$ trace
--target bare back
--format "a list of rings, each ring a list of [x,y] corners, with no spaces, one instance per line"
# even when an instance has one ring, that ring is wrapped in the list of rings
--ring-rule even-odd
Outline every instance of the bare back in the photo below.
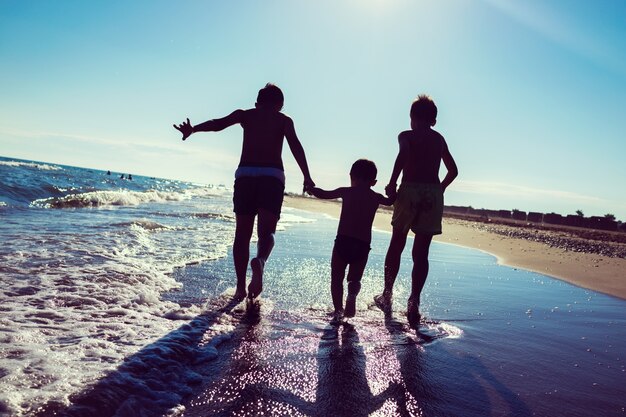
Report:
[[[283,141],[289,129],[293,129],[293,123],[289,117],[280,112],[268,109],[256,108],[245,110],[241,116],[241,124],[244,131],[241,157],[239,166],[273,167],[283,169],[282,156]]]
[[[402,170],[402,182],[439,184],[439,170],[445,146],[444,138],[437,132],[430,128],[418,128],[418,129],[401,132],[398,139],[400,143],[401,152],[406,152],[404,163]]]
[[[371,242],[371,232],[374,219],[379,204],[385,204],[386,198],[367,187],[347,187],[341,189],[342,206],[338,230],[338,234],[352,237],[367,242]]]

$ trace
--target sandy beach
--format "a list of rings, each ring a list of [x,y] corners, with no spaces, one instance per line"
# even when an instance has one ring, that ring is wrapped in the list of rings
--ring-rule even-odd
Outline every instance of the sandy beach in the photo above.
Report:
[[[626,250],[626,244],[597,241],[593,241],[594,250],[590,250],[586,244],[570,247],[551,244],[549,238],[567,238],[567,233],[562,231],[534,231],[532,235],[517,233],[512,226],[483,223],[453,218],[444,218],[443,234],[435,237],[435,241],[473,248],[487,252],[497,257],[499,264],[532,271],[563,280],[578,286],[621,298],[626,300],[626,258],[622,255]],[[338,219],[340,212],[340,202],[320,200],[306,197],[286,196],[284,205],[288,207],[325,213]],[[391,212],[380,209],[376,217],[373,227],[385,231],[391,231]],[[533,237],[539,234],[545,238],[539,239]],[[597,250],[599,246],[608,250]],[[612,256],[600,254],[606,252]]]

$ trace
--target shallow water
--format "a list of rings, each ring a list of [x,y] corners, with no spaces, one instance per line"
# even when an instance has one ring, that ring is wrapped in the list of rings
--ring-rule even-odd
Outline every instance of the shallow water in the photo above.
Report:
[[[293,415],[554,416],[609,416],[625,414],[626,302],[586,290],[540,275],[497,265],[493,256],[465,248],[435,243],[431,249],[430,274],[421,300],[426,322],[417,334],[407,328],[403,314],[409,287],[410,260],[406,252],[396,286],[394,311],[386,316],[372,304],[372,297],[382,289],[381,271],[389,234],[376,232],[357,307],[357,317],[339,326],[330,326],[329,261],[337,222],[322,215],[285,208],[275,250],[266,268],[265,290],[258,310],[229,302],[235,280],[229,248],[234,229],[229,191],[146,178],[120,189],[118,183],[99,185],[104,173],[41,163],[3,167],[30,184],[55,184],[65,208],[44,204],[46,185],[24,197],[3,177],[0,213],[2,220],[0,334],[0,415],[148,416],[169,415]],[[75,202],[96,201],[95,206]]]
[[[295,225],[280,236],[269,270],[260,323],[238,322],[230,340],[220,347],[226,360],[209,373],[213,376],[201,395],[186,404],[184,415],[293,415],[423,415],[427,416],[544,415],[623,415],[626,396],[626,373],[624,359],[626,352],[626,304],[621,300],[586,290],[540,275],[497,265],[493,256],[461,247],[434,243],[431,249],[430,275],[423,296],[423,310],[428,321],[419,336],[407,328],[402,310],[408,293],[410,259],[406,257],[396,287],[396,303],[393,314],[387,317],[372,304],[372,296],[382,289],[381,273],[388,234],[376,233],[358,304],[358,317],[339,327],[330,326],[326,312],[330,309],[328,260],[336,223],[319,216],[317,223]],[[208,280],[217,269],[219,276],[234,276],[226,258],[205,267],[188,268],[180,276],[206,275]],[[298,286],[286,284],[298,280]]]

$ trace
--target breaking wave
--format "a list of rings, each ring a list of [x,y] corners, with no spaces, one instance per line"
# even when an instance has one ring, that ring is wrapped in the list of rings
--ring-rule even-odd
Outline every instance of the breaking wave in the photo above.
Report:
[[[77,194],[72,194],[62,197],[55,197],[35,200],[30,204],[33,206],[47,208],[77,208],[92,207],[115,206],[135,206],[143,203],[175,201],[181,201],[191,197],[190,193],[174,192],[170,192],[151,190],[142,192],[125,190],[120,190],[116,191],[96,191]]]
[[[33,168],[41,170],[54,170],[54,171],[64,169],[59,166],[41,163],[32,162],[10,161],[0,161],[0,165],[12,167],[22,167]]]

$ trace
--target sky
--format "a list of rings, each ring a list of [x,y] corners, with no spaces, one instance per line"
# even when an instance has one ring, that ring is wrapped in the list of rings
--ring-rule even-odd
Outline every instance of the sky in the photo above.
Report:
[[[38,1],[0,0],[0,155],[84,167],[231,186],[241,147],[242,129],[237,125],[221,132],[195,134],[184,143],[172,125],[189,118],[193,124],[229,114],[233,109],[254,107],[257,91],[269,81],[280,85],[286,97],[283,111],[293,118],[316,184],[327,189],[349,185],[349,167],[359,157],[375,160],[379,170],[376,190],[383,193],[398,150],[397,134],[409,128],[409,107],[419,93],[431,95],[440,110],[435,129],[443,134],[459,168],[459,177],[446,192],[446,205],[572,214],[579,209],[587,216],[611,213],[626,221],[626,2],[619,0],[552,0],[538,1],[486,0],[375,0],[87,1]],[[286,145],[284,151],[288,192],[301,190],[302,176]]]

